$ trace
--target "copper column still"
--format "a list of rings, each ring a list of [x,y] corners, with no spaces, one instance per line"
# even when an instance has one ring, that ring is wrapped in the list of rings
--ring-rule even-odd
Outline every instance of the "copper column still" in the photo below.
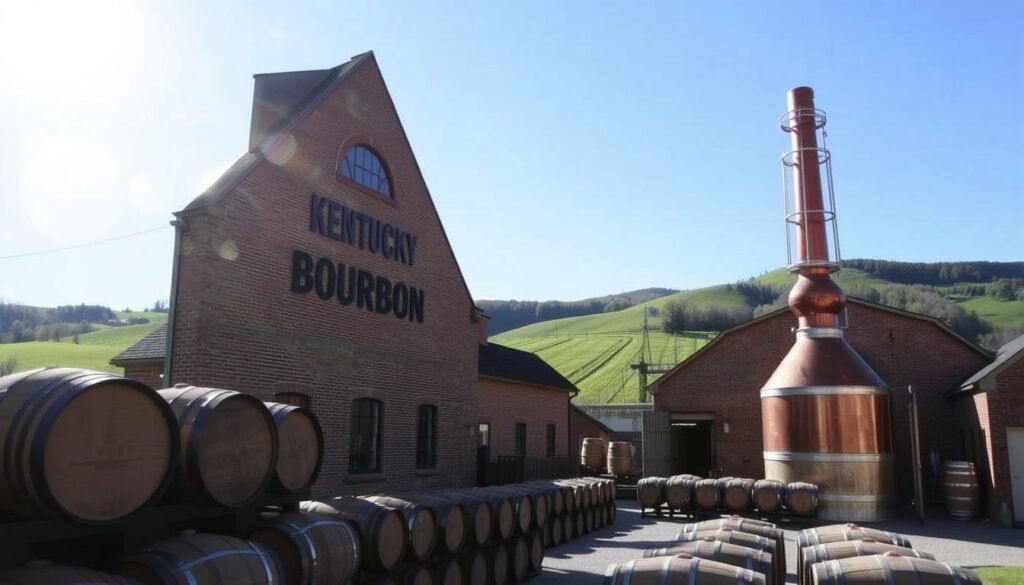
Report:
[[[835,521],[868,521],[884,519],[892,508],[895,483],[888,386],[844,338],[846,296],[830,275],[840,267],[829,156],[825,143],[825,114],[814,107],[812,88],[800,87],[788,91],[789,111],[781,118],[782,129],[791,134],[793,150],[782,156],[790,272],[798,275],[787,304],[798,319],[797,341],[761,390],[766,478],[787,482],[804,481],[820,485],[820,518]],[[792,262],[792,237],[795,241],[797,262]],[[827,192],[822,189],[822,167],[825,171]]]

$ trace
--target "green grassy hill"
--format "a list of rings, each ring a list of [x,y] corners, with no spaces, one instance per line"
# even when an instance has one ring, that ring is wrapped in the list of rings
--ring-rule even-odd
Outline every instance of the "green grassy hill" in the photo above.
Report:
[[[118,319],[133,317],[144,317],[149,319],[150,323],[117,327],[94,324],[95,331],[80,335],[78,344],[74,344],[72,336],[65,336],[60,342],[46,341],[0,344],[0,362],[12,357],[17,360],[16,372],[44,366],[75,367],[102,371],[108,371],[121,374],[123,370],[109,364],[110,359],[166,322],[167,313],[141,312],[124,313],[118,312]]]

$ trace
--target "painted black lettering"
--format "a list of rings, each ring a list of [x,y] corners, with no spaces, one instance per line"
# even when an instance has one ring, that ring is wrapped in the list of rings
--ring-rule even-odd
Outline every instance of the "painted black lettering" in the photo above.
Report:
[[[395,261],[404,262],[404,252],[403,248],[405,235],[405,231],[397,227],[394,227],[393,239],[394,245],[394,249],[392,255],[392,257]]]
[[[355,212],[357,218],[359,222],[359,231],[358,244],[360,249],[365,249],[367,234],[366,222],[370,217],[361,212]]]
[[[358,280],[357,285],[357,306],[361,308],[364,307],[370,311],[374,310],[372,297],[374,286],[374,278],[372,274],[363,270],[359,270],[357,276]]]
[[[419,323],[423,323],[424,315],[424,291],[415,287],[409,287],[410,295],[409,312],[408,317],[409,321],[415,321]]]
[[[391,259],[394,257],[395,247],[393,240],[395,228],[392,225],[384,223],[382,229],[382,242],[381,246],[382,254],[386,259]]]
[[[388,278],[378,275],[376,278],[376,292],[375,299],[377,312],[383,314],[390,312],[392,308],[392,284]]]
[[[310,231],[324,234],[324,208],[327,202],[325,198],[313,193],[311,196],[310,219]]]
[[[368,240],[367,243],[369,252],[376,254],[380,252],[381,246],[381,222],[371,217],[370,217],[368,222],[369,226]]]
[[[411,234],[407,234],[408,252],[408,260],[407,264],[410,266],[414,265],[417,240],[417,236]]]
[[[355,267],[348,267],[346,276],[346,266],[342,263],[338,263],[337,268],[338,275],[337,290],[337,299],[343,305],[350,305],[355,298],[356,271]]]
[[[393,290],[392,304],[394,313],[397,318],[403,319],[407,316],[409,308],[409,292],[407,287],[403,282],[399,282],[394,285]]]
[[[313,261],[312,257],[308,254],[298,250],[293,250],[291,289],[293,292],[308,293],[313,288],[313,277],[312,273]]]
[[[343,241],[347,241],[348,245],[354,245],[356,239],[355,212],[344,206],[342,208],[342,231],[344,235]]]
[[[327,210],[327,215],[326,236],[336,240],[341,240],[340,228],[341,218],[341,205],[333,201],[330,201]]]
[[[315,286],[317,295],[324,300],[330,299],[334,295],[336,280],[334,264],[325,258],[321,258],[317,260],[315,270]]]

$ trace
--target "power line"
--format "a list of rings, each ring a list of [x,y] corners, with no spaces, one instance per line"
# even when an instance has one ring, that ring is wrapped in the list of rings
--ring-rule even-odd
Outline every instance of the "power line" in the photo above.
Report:
[[[58,248],[5,256],[0,256],[0,260],[6,260],[48,254],[54,253],[101,244],[134,237],[150,233],[169,228],[170,224],[128,234],[122,235],[100,240],[72,245]]]

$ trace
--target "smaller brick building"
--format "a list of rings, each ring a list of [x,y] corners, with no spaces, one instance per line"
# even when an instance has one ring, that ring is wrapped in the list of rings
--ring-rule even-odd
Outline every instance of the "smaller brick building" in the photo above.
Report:
[[[599,438],[604,440],[606,445],[611,439],[613,430],[602,422],[575,405],[571,405],[570,410],[570,455],[580,455],[584,438]]]

